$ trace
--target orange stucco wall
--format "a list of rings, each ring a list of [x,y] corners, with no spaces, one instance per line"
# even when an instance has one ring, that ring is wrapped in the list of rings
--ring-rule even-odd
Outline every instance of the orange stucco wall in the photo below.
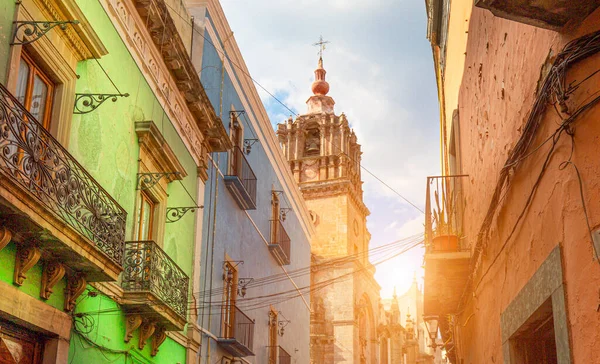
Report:
[[[555,246],[561,244],[571,352],[573,363],[600,363],[600,315],[597,311],[599,300],[600,264],[596,262],[584,218],[577,177],[573,168],[559,169],[559,165],[568,158],[571,148],[570,138],[563,134],[531,205],[513,237],[501,253],[501,247],[522,210],[550,146],[545,146],[522,163],[511,178],[511,188],[501,205],[491,229],[491,236],[485,249],[482,268],[474,279],[475,284],[481,283],[469,300],[465,310],[458,318],[456,344],[465,364],[503,363],[500,315],[524,286]],[[541,69],[550,51],[556,55],[568,41],[600,28],[600,10],[593,13],[581,24],[563,32],[545,30],[495,17],[488,11],[474,7],[470,23],[464,73],[459,94],[460,131],[462,172],[470,175],[465,186],[466,203],[464,236],[474,244],[495,186],[499,172],[520,135],[534,100]],[[580,170],[590,222],[593,229],[600,227],[600,104],[575,121],[575,148],[572,160]],[[568,73],[568,82],[582,79],[600,67],[600,56],[596,55],[574,66]],[[537,146],[556,129],[560,120],[551,105],[549,106],[533,146]],[[600,74],[583,85],[569,101],[572,108],[600,89]],[[489,273],[482,279],[482,274],[491,266]],[[491,264],[499,253],[497,261]]]

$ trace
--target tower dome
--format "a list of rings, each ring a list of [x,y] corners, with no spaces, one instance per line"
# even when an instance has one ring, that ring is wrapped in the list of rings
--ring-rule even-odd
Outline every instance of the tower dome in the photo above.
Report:
[[[314,95],[323,96],[327,95],[329,91],[329,84],[325,80],[326,71],[323,67],[323,62],[322,58],[319,58],[318,66],[315,72],[315,80],[312,84],[312,90]]]

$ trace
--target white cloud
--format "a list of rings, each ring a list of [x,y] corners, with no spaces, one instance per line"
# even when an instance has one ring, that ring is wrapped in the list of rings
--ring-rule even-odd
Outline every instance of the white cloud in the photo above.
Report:
[[[411,0],[305,0],[301,1],[285,0],[279,1],[257,0],[250,2],[231,0],[222,0],[223,7],[252,76],[272,93],[277,94],[285,104],[301,113],[305,111],[317,61],[317,48],[312,46],[321,34],[330,41],[324,55],[324,65],[331,88],[330,94],[336,102],[336,113],[344,112],[356,133],[363,149],[362,165],[418,206],[424,207],[426,176],[439,173],[439,153],[438,108],[431,49],[425,38],[425,11],[423,3]],[[365,199],[373,214],[367,223],[377,245],[422,232],[423,216],[386,187],[363,171]],[[258,88],[274,123],[286,120],[290,113]],[[410,260],[392,264],[397,267],[405,265],[410,280],[413,268],[420,269],[421,259],[412,255]],[[388,268],[379,267],[377,277],[382,277],[379,270],[391,274]],[[390,292],[389,281],[384,288],[384,292]],[[399,274],[395,269],[392,276]]]

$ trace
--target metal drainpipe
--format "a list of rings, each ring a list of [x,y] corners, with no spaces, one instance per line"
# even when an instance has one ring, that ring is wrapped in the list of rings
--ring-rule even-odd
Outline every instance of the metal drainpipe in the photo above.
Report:
[[[215,243],[216,223],[216,214],[218,198],[218,182],[219,178],[218,169],[220,159],[220,155],[217,156],[216,168],[213,163],[213,167],[215,168],[215,194],[213,208],[213,221],[211,243],[211,265],[209,287],[209,307],[208,330],[210,331],[211,327],[212,317],[212,289],[214,266],[214,247]],[[206,363],[210,363],[210,336],[207,336],[207,359]]]
[[[207,293],[206,286],[207,288],[208,268],[208,261],[209,257],[208,244],[210,240],[210,236],[211,230],[207,228],[206,231],[206,241],[207,243],[204,261],[204,273],[202,276],[203,283],[202,287],[205,289],[202,292],[202,310],[200,324],[201,328],[205,330],[204,322],[206,306],[205,307],[204,300]],[[213,197],[212,192],[213,194],[214,181],[215,173],[217,173],[214,164],[211,164],[209,170],[209,189],[208,204],[205,200],[205,206],[209,207],[203,211],[208,211],[208,223],[209,225],[212,214],[211,208],[214,204]],[[202,355],[200,352],[199,356],[201,360]],[[204,332],[203,335],[209,337]],[[211,161],[212,163],[212,156]]]

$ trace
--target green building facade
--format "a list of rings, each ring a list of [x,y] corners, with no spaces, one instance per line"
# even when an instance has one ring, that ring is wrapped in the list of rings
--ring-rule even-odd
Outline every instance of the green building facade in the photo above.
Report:
[[[200,253],[195,246],[202,229],[202,207],[209,153],[226,151],[231,145],[224,127],[213,109],[194,71],[186,44],[192,33],[179,32],[178,22],[190,15],[162,0],[13,0],[0,2],[0,222],[0,361],[20,363],[195,363],[200,343],[194,297]]]

